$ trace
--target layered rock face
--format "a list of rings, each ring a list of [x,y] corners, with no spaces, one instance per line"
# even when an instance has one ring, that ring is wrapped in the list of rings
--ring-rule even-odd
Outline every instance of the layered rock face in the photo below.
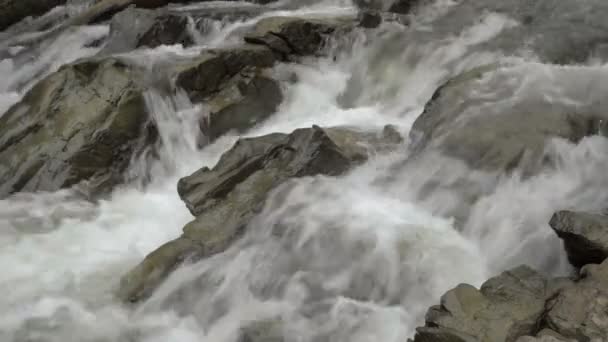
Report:
[[[144,147],[154,140],[155,132],[149,121],[142,93],[143,89],[137,69],[116,59],[93,60],[66,66],[43,80],[31,89],[20,103],[16,104],[0,118],[0,157],[3,161],[0,170],[0,197],[19,191],[54,191],[77,184],[85,180],[90,183],[90,191],[94,193],[107,191],[113,185],[123,182],[122,175],[134,155],[142,152]]]

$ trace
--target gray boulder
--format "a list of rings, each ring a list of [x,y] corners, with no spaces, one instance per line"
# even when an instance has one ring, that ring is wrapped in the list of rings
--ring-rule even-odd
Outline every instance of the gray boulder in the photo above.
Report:
[[[564,245],[571,263],[577,267],[581,267],[587,264],[598,264],[604,261],[608,256],[608,217],[604,215],[580,212],[564,211],[559,211],[553,215],[550,221],[550,225],[560,238],[564,241]]]
[[[150,125],[142,93],[142,85],[137,82],[139,75],[138,70],[116,59],[85,61],[63,67],[34,86],[21,101],[8,110],[0,119],[0,198],[18,191],[54,191],[87,181],[89,190],[95,194],[123,181],[123,173],[134,154],[138,153],[154,139],[156,130]]]
[[[319,175],[337,176],[366,160],[373,151],[393,148],[402,140],[393,128],[387,126],[382,134],[360,132],[345,128],[323,128],[315,127],[297,130],[289,134],[272,134],[260,137],[241,139],[222,157],[213,169],[203,168],[178,182],[178,192],[196,218],[185,226],[183,236],[166,244],[146,257],[144,261],[124,277],[118,295],[122,300],[136,302],[149,295],[168,274],[184,260],[204,258],[223,251],[246,232],[248,223],[263,208],[265,200],[270,192],[290,178]]]
[[[565,338],[578,341],[608,341],[608,261],[598,265],[587,265],[581,271],[581,278],[578,282],[568,285],[549,301],[546,306],[548,310],[545,316],[545,325]]]
[[[447,341],[514,342],[520,337],[533,334],[545,308],[545,301],[549,293],[546,279],[528,267],[523,266],[509,271],[487,281],[479,290],[469,285],[462,284],[447,292],[441,299],[441,305],[430,308],[426,316],[426,327],[418,328],[414,341],[418,342],[433,341]]]

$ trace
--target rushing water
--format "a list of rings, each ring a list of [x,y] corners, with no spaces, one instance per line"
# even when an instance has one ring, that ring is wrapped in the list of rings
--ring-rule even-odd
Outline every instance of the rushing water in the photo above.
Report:
[[[406,144],[392,154],[375,156],[367,163],[341,178],[314,177],[290,181],[275,192],[261,215],[252,222],[247,235],[226,252],[177,270],[147,301],[137,308],[124,307],[112,297],[121,276],[159,245],[179,235],[191,216],[175,192],[177,180],[203,166],[212,166],[238,137],[226,136],[198,151],[194,117],[199,109],[182,94],[167,98],[152,90],[145,95],[148,106],[159,126],[162,143],[159,161],[137,161],[130,172],[152,174],[152,182],[144,188],[136,184],[119,187],[108,199],[92,204],[72,192],[19,194],[0,202],[0,306],[0,341],[234,341],[240,328],[255,320],[280,318],[289,341],[402,341],[412,335],[429,305],[435,304],[443,292],[462,281],[476,285],[505,269],[525,262],[551,274],[568,272],[559,241],[545,223],[554,210],[574,205],[597,209],[608,199],[601,190],[608,182],[605,174],[608,146],[601,138],[587,138],[578,146],[558,141],[551,147],[559,157],[560,168],[522,181],[516,176],[497,179],[468,169],[462,163],[440,157],[404,168],[402,161],[408,157]],[[608,79],[608,72],[599,61],[592,65],[570,67],[571,88],[561,89],[552,74],[555,67],[536,62],[534,56],[505,57],[495,51],[479,48],[505,30],[521,23],[500,13],[486,12],[463,30],[431,40],[417,39],[411,30],[418,30],[420,38],[433,29],[433,18],[440,16],[454,3],[439,0],[424,10],[410,28],[387,22],[380,29],[338,41],[330,56],[296,65],[281,64],[273,70],[278,76],[296,73],[298,82],[285,87],[285,100],[272,118],[246,133],[246,137],[276,132],[290,132],[299,127],[347,125],[370,130],[393,123],[406,137],[411,125],[437,87],[449,77],[469,68],[499,59],[513,64],[511,71],[523,86],[512,95],[517,99],[557,96],[564,101],[590,101],[586,96],[600,96]],[[74,28],[30,46],[17,47],[0,61],[0,113],[19,100],[31,85],[63,64],[98,53],[103,47],[91,47],[91,43],[109,34],[107,24]],[[143,65],[238,40],[241,29],[269,15],[334,15],[354,12],[348,1],[283,2],[278,10],[243,22],[221,23],[197,38],[199,45],[188,49],[167,46],[126,54]],[[449,188],[464,178],[486,193],[473,207],[465,223],[450,217],[463,201]],[[427,182],[438,181],[447,187],[421,198],[420,189]],[[576,93],[575,86],[596,84],[593,95]],[[80,10],[76,2],[68,13]]]

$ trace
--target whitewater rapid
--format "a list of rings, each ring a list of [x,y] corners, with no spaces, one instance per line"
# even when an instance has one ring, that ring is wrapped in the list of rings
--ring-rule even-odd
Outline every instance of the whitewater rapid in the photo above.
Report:
[[[557,207],[603,200],[597,186],[608,181],[598,170],[606,169],[608,145],[600,139],[590,138],[577,145],[555,143],[563,162],[558,171],[523,180],[515,176],[498,180],[496,188],[474,206],[465,228],[448,215],[460,199],[447,190],[422,199],[416,197],[422,183],[431,179],[456,182],[463,175],[485,179],[458,162],[438,159],[411,169],[398,168],[407,157],[407,142],[393,154],[374,156],[369,162],[340,178],[315,177],[289,181],[269,200],[263,213],[252,223],[248,234],[224,253],[177,270],[145,303],[135,309],[122,305],[112,296],[122,276],[162,243],[179,236],[181,229],[192,217],[176,193],[177,180],[204,166],[212,167],[239,137],[229,134],[198,151],[197,146],[196,116],[200,108],[180,93],[167,99],[150,89],[145,100],[158,125],[162,142],[159,161],[137,160],[130,171],[135,175],[152,174],[150,184],[135,183],[117,188],[108,199],[91,204],[69,190],[52,193],[17,194],[0,202],[0,329],[0,341],[180,341],[234,341],[239,328],[254,320],[282,318],[295,341],[325,340],[330,341],[405,341],[423,321],[424,312],[446,291],[462,281],[477,286],[496,273],[524,262],[555,275],[569,271],[559,241],[545,225],[548,217]],[[530,60],[470,50],[518,23],[514,19],[490,12],[462,33],[421,45],[387,46],[377,37],[405,35],[410,28],[387,22],[374,35],[362,32],[346,41],[339,41],[326,58],[304,60],[300,65],[280,64],[272,70],[278,75],[296,74],[297,84],[284,84],[285,98],[278,111],[267,121],[243,135],[252,137],[275,132],[288,133],[300,127],[345,125],[372,130],[391,123],[406,137],[414,120],[442,81],[468,68],[498,60],[522,65],[513,69],[528,82],[540,82],[550,89],[551,68]],[[0,60],[0,114],[17,101],[35,82],[66,63],[98,53],[103,47],[90,44],[110,34],[107,24],[71,28],[22,56],[15,48],[15,55]],[[244,22],[218,24],[192,48],[166,46],[129,53],[125,56],[149,65],[198,52],[201,48],[221,46],[239,38],[240,29],[270,15],[337,15],[356,11],[347,1],[326,1],[294,10],[278,10]],[[313,307],[305,300],[316,285],[332,295],[321,301],[325,307]],[[441,14],[451,2],[439,1],[424,14],[426,19]],[[285,227],[295,238],[275,239],[271,227]],[[607,71],[601,65],[572,67],[586,72]],[[582,194],[573,194],[586,184],[590,188]],[[423,31],[428,22],[413,23]],[[298,273],[287,264],[299,263]]]

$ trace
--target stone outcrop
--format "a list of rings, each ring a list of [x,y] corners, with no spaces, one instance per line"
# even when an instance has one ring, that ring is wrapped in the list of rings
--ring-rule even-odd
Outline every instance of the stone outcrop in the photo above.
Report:
[[[124,180],[122,174],[133,156],[144,148],[155,135],[155,130],[149,123],[142,92],[142,85],[137,82],[139,75],[137,69],[115,59],[85,61],[63,67],[37,84],[24,96],[23,100],[12,107],[0,119],[0,198],[18,191],[53,191],[88,181],[90,191],[97,193]]]
[[[564,245],[571,263],[577,267],[581,267],[587,264],[598,264],[604,261],[608,256],[608,217],[604,215],[569,211],[559,211],[553,215],[550,221],[550,225],[560,238],[564,241]]]
[[[146,257],[144,261],[123,278],[118,296],[126,301],[136,302],[149,295],[160,282],[183,260],[204,258],[223,251],[246,232],[248,222],[262,210],[266,198],[271,191],[290,178],[319,175],[337,176],[366,160],[371,152],[393,148],[401,142],[399,134],[388,125],[382,134],[360,132],[344,128],[322,128],[316,127],[299,129],[287,135],[278,133],[254,138],[240,139],[229,151],[224,154],[213,169],[203,168],[178,183],[178,191],[196,219],[185,226],[181,237],[164,245]]]
[[[515,342],[518,337],[533,334],[545,308],[545,301],[549,294],[546,279],[528,267],[519,267],[489,280],[478,290],[472,286],[463,284],[447,292],[441,299],[441,305],[433,307],[428,311],[426,318],[426,326],[418,329],[414,341],[418,342],[429,341],[446,341]]]

